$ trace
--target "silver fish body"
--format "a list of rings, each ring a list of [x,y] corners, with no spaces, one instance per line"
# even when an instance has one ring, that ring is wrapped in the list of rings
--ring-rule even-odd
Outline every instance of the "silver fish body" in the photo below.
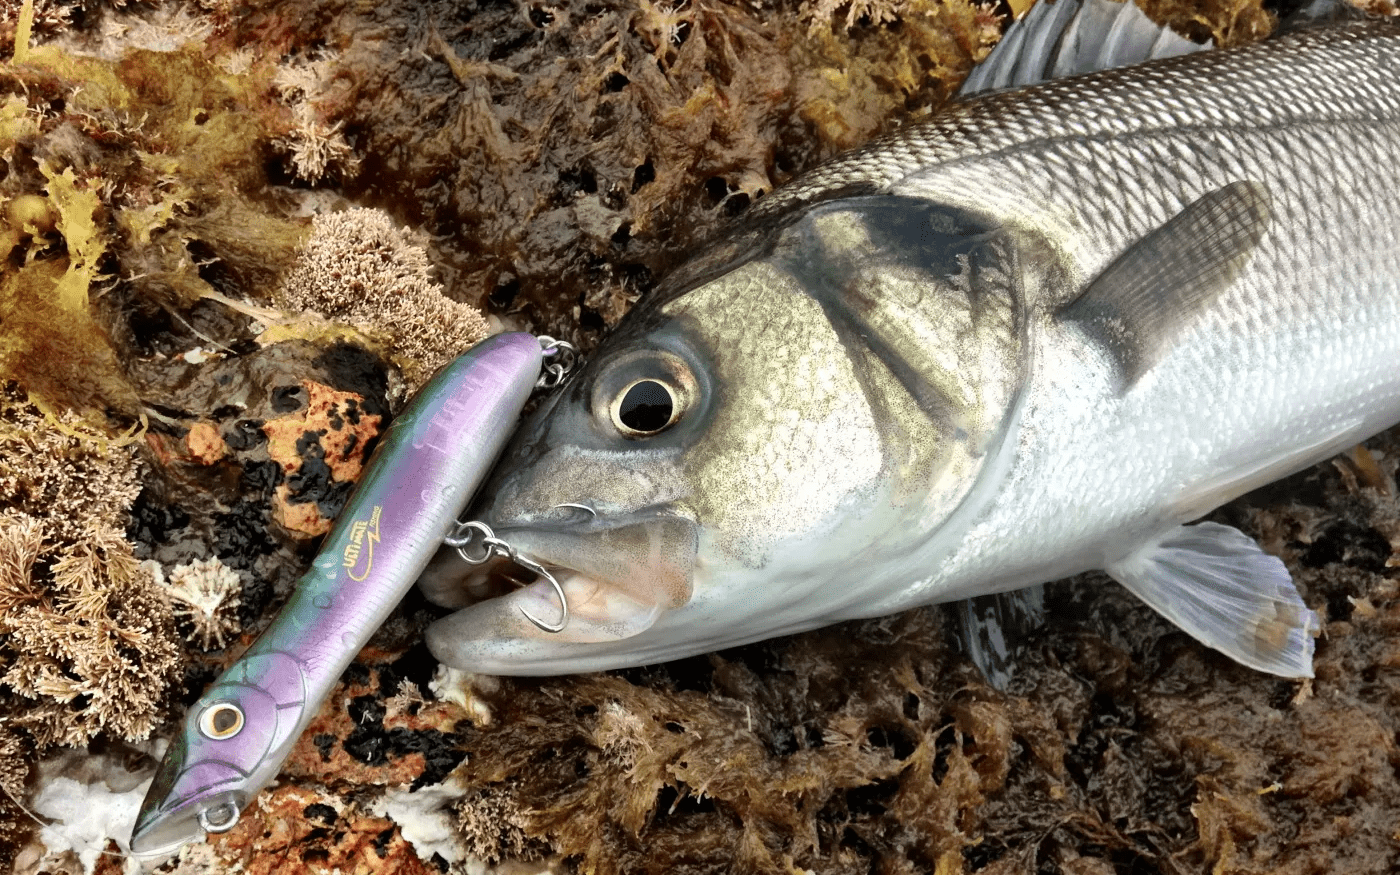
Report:
[[[554,637],[521,623],[514,604],[547,614],[552,596],[539,585],[467,607],[430,630],[429,644],[445,663],[510,675],[560,673],[660,661],[913,606],[1002,591],[1102,568],[1199,639],[1254,667],[1288,676],[1309,675],[1316,623],[1280,564],[1237,531],[1217,524],[1183,525],[1244,492],[1312,464],[1400,419],[1400,252],[1394,241],[1400,208],[1400,29],[1382,22],[1304,30],[1249,48],[1189,55],[981,96],[836,160],[770,196],[634,310],[582,371],[522,427],[487,491],[484,519],[526,554],[570,572],[563,584],[578,618]],[[424,584],[441,597],[456,581],[442,570]]]

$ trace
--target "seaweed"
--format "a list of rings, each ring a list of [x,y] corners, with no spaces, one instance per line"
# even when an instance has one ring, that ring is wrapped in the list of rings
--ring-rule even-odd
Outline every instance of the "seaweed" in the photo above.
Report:
[[[356,167],[337,176],[343,193],[427,232],[447,295],[588,347],[687,249],[787,178],[895,123],[894,118],[939,104],[996,37],[995,16],[964,2],[915,2],[899,25],[808,30],[791,8],[700,0],[691,2],[449,3],[400,0],[376,7],[372,15],[342,0],[312,3],[263,2],[252,5],[214,40],[219,47],[258,43],[283,53],[320,131],[335,131],[354,147]]]
[[[407,394],[413,392],[440,368],[487,334],[488,326],[476,308],[446,298],[442,286],[432,280],[426,249],[414,243],[410,234],[394,226],[389,216],[380,210],[357,208],[315,216],[312,232],[294,267],[286,273],[276,292],[277,301],[291,310],[312,311],[337,322],[353,324],[384,347],[403,371]]]

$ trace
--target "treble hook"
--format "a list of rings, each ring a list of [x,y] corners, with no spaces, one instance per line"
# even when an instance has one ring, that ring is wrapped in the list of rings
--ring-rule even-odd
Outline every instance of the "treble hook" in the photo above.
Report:
[[[522,555],[506,541],[496,537],[490,527],[479,521],[459,522],[456,528],[444,541],[445,545],[455,548],[464,561],[472,565],[481,565],[494,556],[504,557],[547,580],[555,592],[561,606],[561,616],[557,623],[550,623],[534,616],[522,606],[518,608],[524,617],[543,632],[560,633],[567,625],[570,611],[567,597],[561,584],[544,566]],[[473,555],[467,550],[479,535],[482,548],[480,555]]]
[[[572,343],[541,334],[538,338],[544,358],[548,360],[543,367],[543,371],[536,384],[536,388],[551,389],[560,384],[563,380],[577,365],[579,358],[579,351]]]
[[[551,507],[550,510],[556,510],[562,508],[568,508],[580,510],[588,513],[592,519],[598,517],[597,510],[586,504],[574,502],[565,502]]]

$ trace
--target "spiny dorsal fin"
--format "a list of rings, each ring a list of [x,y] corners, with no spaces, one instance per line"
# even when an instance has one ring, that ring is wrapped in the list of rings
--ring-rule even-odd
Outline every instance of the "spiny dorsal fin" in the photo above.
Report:
[[[1208,49],[1212,43],[1196,44],[1151,21],[1131,0],[1120,2],[1113,0],[1041,0],[1021,19],[1013,23],[990,55],[973,70],[957,93],[960,98],[994,90],[1030,85],[1051,79],[1083,74]]]
[[[1057,311],[1058,318],[1076,323],[1106,350],[1117,365],[1125,389],[1132,386],[1171,347],[1180,331],[1227,289],[1248,263],[1269,225],[1272,213],[1270,193],[1261,183],[1240,180],[1202,196],[1156,230],[1132,245],[1087,286],[1082,295]]]
[[[1302,0],[1293,8],[1280,13],[1279,27],[1272,36],[1274,38],[1307,28],[1332,25],[1365,20],[1368,14],[1344,0]]]

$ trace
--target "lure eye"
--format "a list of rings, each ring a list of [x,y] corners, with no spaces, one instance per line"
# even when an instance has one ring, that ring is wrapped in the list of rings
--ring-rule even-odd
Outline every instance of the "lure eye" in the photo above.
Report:
[[[636,437],[648,436],[661,432],[678,420],[681,407],[675,390],[664,382],[653,379],[641,379],[632,383],[618,395],[612,406],[612,417],[615,427],[625,435]]]
[[[199,718],[199,730],[207,737],[214,740],[223,740],[235,736],[243,728],[245,720],[242,710],[232,703],[221,702],[204,709]]]

